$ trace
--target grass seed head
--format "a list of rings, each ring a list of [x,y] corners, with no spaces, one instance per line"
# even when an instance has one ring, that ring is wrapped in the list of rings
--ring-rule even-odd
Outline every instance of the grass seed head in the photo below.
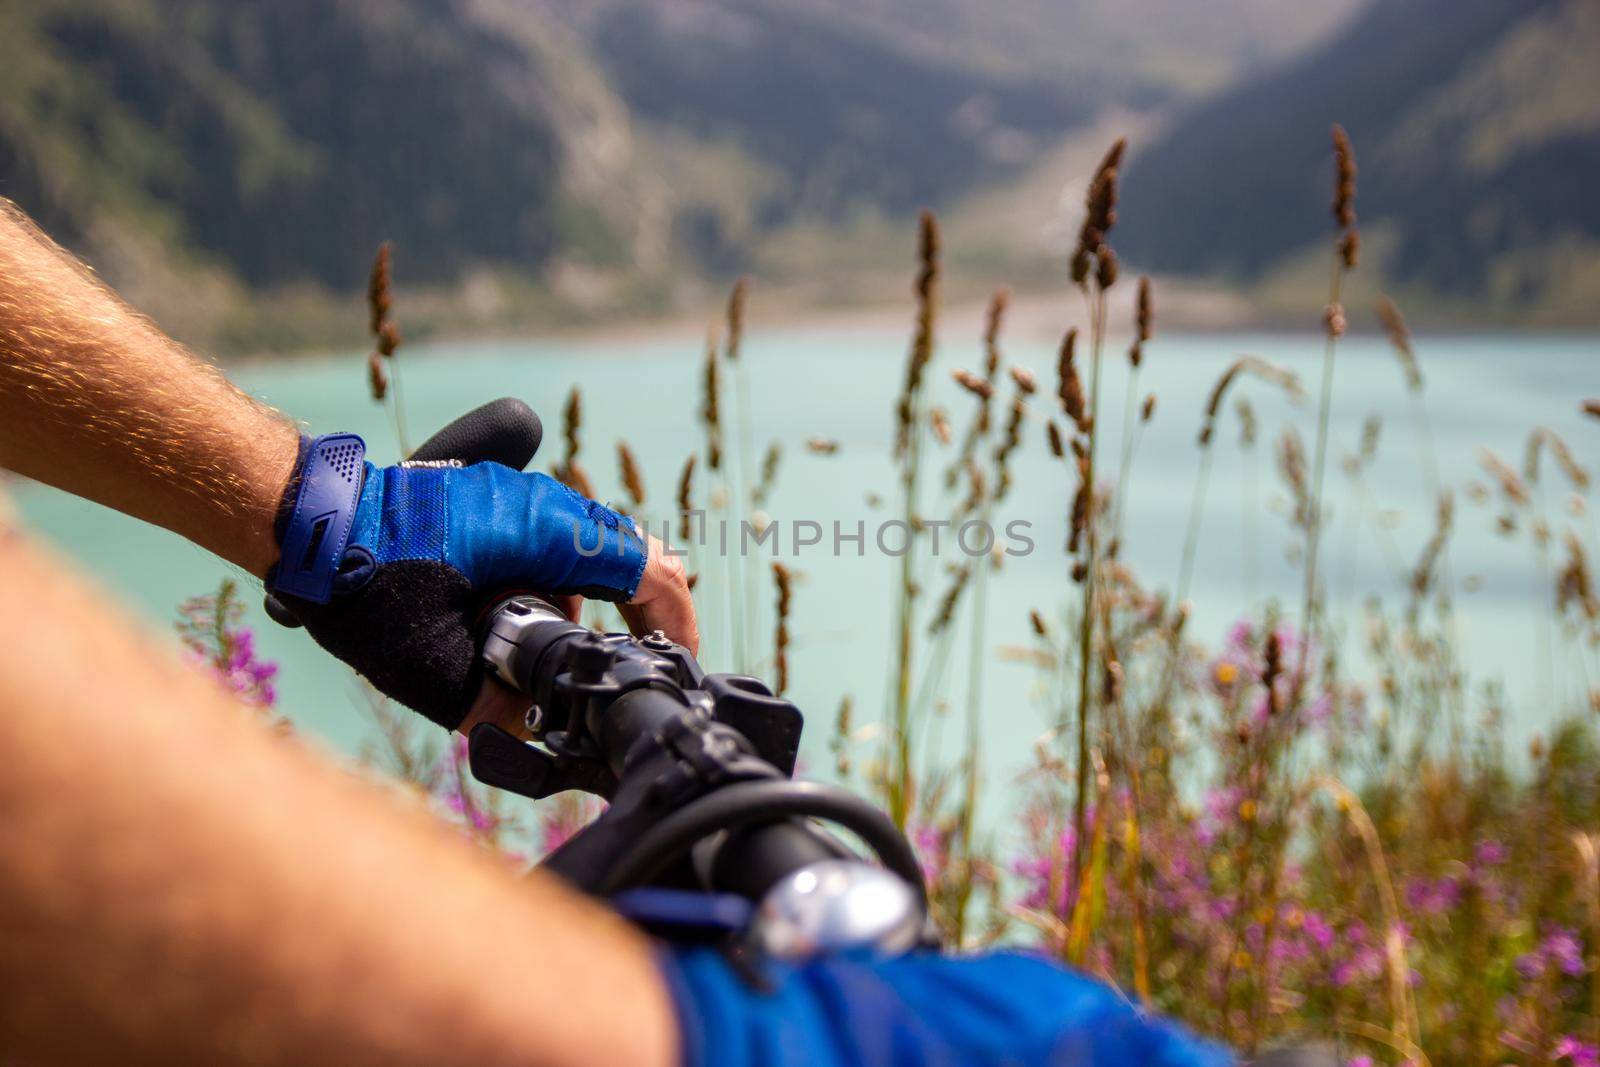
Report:
[[[1346,333],[1347,323],[1343,307],[1337,303],[1330,303],[1324,308],[1323,317],[1323,324],[1326,335],[1330,338],[1340,338]]]
[[[388,320],[392,305],[390,288],[391,282],[391,244],[385,240],[378,248],[369,274],[368,300],[370,323],[370,332],[374,337],[378,336],[383,326]]]
[[[621,479],[630,499],[635,507],[640,507],[646,502],[646,494],[641,472],[634,454],[626,441],[619,441],[617,447]]]
[[[1258,424],[1253,407],[1249,402],[1248,398],[1242,396],[1236,399],[1235,407],[1240,426],[1240,445],[1247,448],[1254,445],[1258,432]]]
[[[929,634],[935,634],[947,628],[953,620],[962,594],[972,573],[972,567],[964,563],[955,570],[950,584],[943,595],[929,627]]]
[[[1524,475],[1529,485],[1537,485],[1539,481],[1541,456],[1547,448],[1574,489],[1582,491],[1588,488],[1591,479],[1587,469],[1580,465],[1564,439],[1548,427],[1539,427],[1530,433],[1525,454]]]
[[[1275,629],[1268,634],[1264,651],[1264,664],[1262,676],[1262,683],[1267,693],[1269,714],[1278,715],[1282,710],[1282,700],[1277,684],[1283,670],[1283,653],[1282,642],[1279,632]]]
[[[1076,456],[1077,485],[1072,504],[1069,522],[1068,553],[1077,554],[1090,517],[1092,489],[1087,454],[1081,450],[1075,450]]]
[[[382,357],[391,358],[400,346],[402,342],[402,337],[396,325],[391,321],[385,321],[379,329],[376,340],[376,350]]]
[[[775,485],[781,459],[782,449],[779,441],[771,441],[764,454],[758,482],[753,494],[753,501],[759,507],[766,503]]]
[[[993,293],[987,310],[984,333],[985,363],[985,378],[991,382],[997,378],[1001,359],[999,340],[1006,311],[1009,305],[1009,292],[1003,288]]]
[[[976,461],[968,459],[963,466],[967,477],[968,493],[958,506],[958,513],[965,515],[975,513],[985,500],[987,485],[985,476],[982,469]]]
[[[1411,333],[1397,305],[1387,295],[1380,295],[1376,304],[1376,311],[1400,363],[1408,388],[1414,392],[1419,392],[1424,386],[1419,364],[1414,352]]]
[[[735,282],[730,291],[726,313],[727,330],[726,349],[726,356],[730,364],[737,361],[741,351],[745,317],[745,308],[747,288],[747,279],[742,277]]]
[[[775,694],[780,695],[787,689],[789,672],[788,655],[790,644],[789,619],[791,615],[793,575],[789,568],[780,561],[773,561],[772,568],[777,597],[776,610],[776,625],[774,651],[775,675]]]
[[[1345,232],[1340,238],[1338,245],[1338,252],[1343,266],[1347,271],[1355,269],[1359,263],[1361,242],[1359,231],[1352,229]]]
[[[1049,629],[1041,613],[1038,610],[1034,609],[1029,611],[1029,619],[1030,625],[1035,635],[1041,638],[1049,639]]]
[[[1293,520],[1296,527],[1304,529],[1309,526],[1312,507],[1304,445],[1295,427],[1285,427],[1279,439],[1277,455],[1279,471],[1289,491],[1294,504]]]
[[[578,460],[574,459],[557,469],[557,478],[582,496],[592,499],[597,499],[596,491],[583,466]]]
[[[1592,575],[1582,543],[1570,529],[1566,536],[1568,558],[1556,580],[1557,612],[1565,616],[1572,609],[1576,609],[1583,617],[1592,622],[1600,618],[1600,601],[1595,596]]]
[[[912,344],[908,356],[905,382],[896,406],[896,432],[894,453],[897,459],[904,456],[910,447],[925,370],[932,358],[937,310],[941,239],[937,219],[931,211],[923,210],[919,218],[918,243],[918,268],[914,284],[916,311]]]
[[[578,387],[574,386],[570,391],[563,412],[563,438],[565,451],[563,459],[563,464],[571,464],[578,457],[580,450],[580,432],[582,425],[582,409],[581,394]]]
[[[375,351],[369,354],[367,366],[369,387],[373,400],[381,403],[387,395],[389,383],[388,373],[379,352]]]
[[[1216,419],[1222,403],[1231,385],[1243,374],[1249,374],[1261,378],[1282,389],[1291,400],[1298,400],[1302,393],[1298,377],[1291,372],[1256,356],[1244,355],[1235,359],[1217,380],[1208,396],[1199,443],[1202,447],[1209,445],[1214,433]]]
[[[1138,283],[1136,303],[1136,336],[1140,343],[1147,342],[1153,338],[1153,306],[1151,282],[1148,276],[1141,276]]]
[[[1519,507],[1528,505],[1531,499],[1526,484],[1516,471],[1502,460],[1490,449],[1482,448],[1479,453],[1480,463],[1499,485],[1502,493],[1508,503]]]
[[[693,509],[693,479],[697,458],[697,453],[690,453],[686,459],[679,476],[677,488],[677,504],[679,512],[679,536],[686,543],[691,536],[690,513]]]
[[[1108,654],[1102,669],[1102,707],[1113,708],[1120,703],[1123,687],[1123,669],[1121,664]]]
[[[1440,494],[1437,504],[1435,529],[1410,577],[1411,590],[1418,601],[1427,596],[1436,579],[1438,563],[1447,544],[1453,526],[1454,496],[1447,490]]]
[[[1345,130],[1339,124],[1333,124],[1331,131],[1335,159],[1336,179],[1332,210],[1333,215],[1341,229],[1348,230],[1356,225],[1355,207],[1357,167],[1353,147]]]
[[[987,380],[967,370],[958,368],[952,371],[952,378],[965,390],[983,400],[989,400],[993,394],[993,385]]]
[[[1089,185],[1085,201],[1085,214],[1071,262],[1071,276],[1075,284],[1086,288],[1091,271],[1095,272],[1097,284],[1103,289],[1116,280],[1116,261],[1105,241],[1116,220],[1117,182],[1118,171],[1126,149],[1125,139],[1119,138],[1102,159]]]
[[[1077,330],[1073,328],[1068,330],[1064,337],[1058,353],[1058,397],[1067,416],[1072,419],[1080,433],[1089,433],[1091,428],[1084,388],[1076,367],[1075,356],[1076,352]]]
[[[708,468],[714,471],[720,470],[722,458],[722,428],[720,416],[720,379],[717,341],[713,332],[707,339],[702,385],[701,421],[706,431]]]
[[[1098,287],[1102,290],[1110,289],[1115,283],[1118,277],[1118,261],[1114,250],[1108,245],[1102,244],[1097,253],[1097,267],[1096,280]]]

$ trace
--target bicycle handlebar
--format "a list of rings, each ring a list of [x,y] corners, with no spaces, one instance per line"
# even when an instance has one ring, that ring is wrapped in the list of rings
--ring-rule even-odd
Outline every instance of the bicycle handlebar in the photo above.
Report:
[[[608,897],[638,886],[684,887],[734,895],[759,904],[773,944],[793,954],[869,943],[899,951],[922,937],[927,905],[918,862],[904,835],[876,808],[836,787],[790,781],[798,748],[801,714],[754,678],[704,673],[690,652],[657,633],[643,638],[592,632],[566,619],[554,605],[536,596],[516,596],[498,605],[489,616],[484,643],[484,660],[496,677],[532,698],[526,722],[538,745],[518,740],[494,725],[479,724],[469,740],[473,775],[490,784],[538,798],[575,787],[610,799],[607,812],[545,858],[542,865],[587,892]],[[844,825],[873,849],[889,871],[870,866],[806,819],[824,819]]]

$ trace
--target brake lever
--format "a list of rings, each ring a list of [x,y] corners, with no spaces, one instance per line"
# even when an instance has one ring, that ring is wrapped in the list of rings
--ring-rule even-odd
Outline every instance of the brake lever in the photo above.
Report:
[[[617,780],[602,761],[586,759],[558,759],[529,742],[520,739],[493,723],[484,722],[476,725],[470,733],[468,744],[469,768],[474,777],[485,784],[537,800],[574,789],[594,794],[610,801],[617,786]]]

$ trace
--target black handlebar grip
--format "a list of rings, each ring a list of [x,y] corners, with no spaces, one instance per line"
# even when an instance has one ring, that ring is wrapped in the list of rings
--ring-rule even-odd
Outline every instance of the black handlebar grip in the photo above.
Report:
[[[438,431],[413,452],[408,460],[416,462],[439,462],[455,460],[465,465],[493,461],[520,471],[532,460],[542,440],[542,425],[538,416],[525,402],[514,398],[504,397],[485,404],[459,417]]]

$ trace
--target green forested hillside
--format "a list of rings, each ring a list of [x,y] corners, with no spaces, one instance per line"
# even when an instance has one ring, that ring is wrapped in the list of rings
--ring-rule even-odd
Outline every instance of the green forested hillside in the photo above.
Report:
[[[1326,209],[1331,191],[1329,124],[1340,121],[1353,137],[1360,164],[1358,204],[1372,264],[1395,284],[1433,295],[1444,303],[1514,320],[1580,317],[1600,290],[1600,40],[1600,4],[1586,0],[1386,0],[1320,50],[1275,74],[1209,100],[1180,118],[1164,141],[1134,154],[1126,175],[1119,243],[1129,256],[1158,270],[1267,279],[1332,233]]]
[[[756,40],[674,38],[649,3],[610,9],[597,25],[518,0],[65,0],[21,3],[0,3],[0,188],[159,315],[190,316],[194,331],[219,345],[298,344],[319,327],[269,337],[249,310],[275,294],[316,319],[315,292],[359,289],[373,246],[388,238],[400,249],[407,284],[470,287],[491,318],[509,304],[559,310],[564,301],[619,308],[670,299],[674,285],[743,270],[763,235],[800,217],[845,224],[854,212],[906,212],[953,198],[1015,170],[1091,110],[1040,79],[1022,84],[902,54],[877,38],[846,33],[835,20],[796,13],[765,15]],[[198,314],[198,304],[220,308],[221,321]]]
[[[1187,113],[1158,145],[1135,144],[1119,238],[1135,266],[1247,280],[1269,277],[1321,234],[1329,121],[1345,121],[1363,154],[1362,206],[1374,255],[1403,283],[1468,301],[1489,292],[1500,315],[1571,301],[1597,288],[1595,177],[1599,172],[1594,0],[1339,0],[1308,9],[1267,0],[1214,0],[1201,16],[1187,0],[597,0],[0,0],[0,187],[166,325],[208,346],[230,349],[294,347],[355,339],[361,320],[347,311],[378,241],[395,241],[410,330],[590,318],[696,304],[734,273],[781,260],[788,275],[845,276],[845,238],[893,232],[924,204],[952,212],[1024,178],[1033,189],[1064,141],[1109,113]],[[1006,232],[984,242],[1003,277]]]
[[[84,2],[7,6],[0,87],[0,168],[5,190],[69,240],[87,239],[106,215],[143,227],[258,284],[305,280],[346,287],[359,277],[375,243],[389,236],[408,249],[411,272],[426,279],[444,279],[479,261],[537,266],[553,249],[560,203],[555,130],[532,92],[525,99],[504,90],[499,67],[526,68],[499,41],[435,5],[399,2],[381,5],[302,0],[242,5],[221,0]]]

